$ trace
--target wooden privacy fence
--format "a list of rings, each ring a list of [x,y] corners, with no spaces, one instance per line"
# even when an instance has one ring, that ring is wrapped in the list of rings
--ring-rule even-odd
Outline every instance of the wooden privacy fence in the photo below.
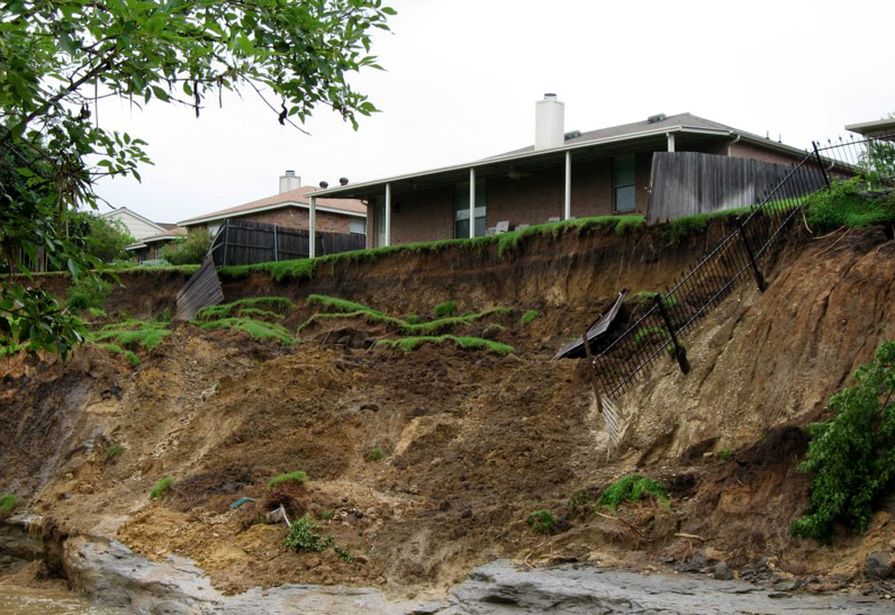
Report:
[[[215,237],[211,251],[216,266],[239,265],[283,260],[309,258],[310,235],[308,230],[283,227],[279,225],[227,219]],[[349,233],[316,232],[316,256],[362,249],[366,247],[366,235]]]
[[[751,159],[727,157],[696,152],[658,152],[653,155],[651,174],[651,192],[649,208],[649,223],[658,223],[686,216],[749,206],[759,202],[764,195],[787,177],[792,184],[797,178],[790,178],[793,166],[777,164]],[[816,182],[823,179],[812,164],[799,165],[797,173],[803,175],[805,181],[799,182],[808,192],[821,186]]]

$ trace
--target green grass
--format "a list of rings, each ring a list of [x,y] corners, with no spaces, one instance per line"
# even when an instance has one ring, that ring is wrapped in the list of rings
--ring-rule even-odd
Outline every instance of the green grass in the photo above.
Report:
[[[169,476],[165,476],[157,481],[150,492],[150,499],[157,500],[163,498],[167,492],[171,489],[174,483],[174,479]]]
[[[435,306],[433,311],[436,318],[442,318],[456,316],[457,304],[455,301],[446,301]]]
[[[307,481],[308,477],[306,472],[301,470],[291,472],[282,474],[272,478],[268,482],[268,488],[274,488],[283,484],[292,482],[303,483]]]
[[[654,299],[659,293],[655,291],[647,290],[640,290],[634,294],[634,297],[644,300],[650,300],[654,301]],[[664,296],[662,302],[665,307],[673,307],[678,304],[677,299],[672,296]]]
[[[106,300],[111,292],[111,285],[98,275],[92,276],[88,275],[74,280],[68,288],[66,304],[69,309],[75,312],[79,312],[94,309],[101,309]]]
[[[890,193],[883,197],[871,198],[861,193],[866,189],[859,177],[854,179],[834,183],[831,189],[815,193],[806,200],[805,208],[807,224],[815,231],[824,232],[841,227],[860,228],[880,224],[895,224],[895,193]]]
[[[638,474],[629,474],[609,485],[603,492],[598,501],[599,505],[615,510],[624,502],[638,502],[647,496],[654,498],[661,507],[668,507],[670,503],[670,497],[661,482]]]
[[[542,509],[533,512],[529,514],[526,520],[527,524],[537,533],[542,534],[550,534],[554,532],[558,524],[558,519],[550,510]]]
[[[362,312],[377,316],[384,316],[384,313],[363,304],[327,295],[312,294],[307,297],[307,304],[310,306],[318,306],[329,312],[351,313]]]
[[[285,313],[295,309],[294,303],[286,297],[276,296],[260,296],[240,299],[232,302],[205,307],[197,313],[196,320],[205,321],[221,319],[227,317],[237,317],[241,316],[252,317],[257,316],[281,319]]]
[[[520,320],[523,325],[528,325],[540,315],[539,311],[534,309],[530,309],[523,314]]]
[[[355,559],[354,555],[346,548],[338,545],[334,545],[334,550],[339,558],[344,562],[349,563],[354,563]]]
[[[667,329],[663,326],[654,326],[652,327],[639,327],[635,333],[633,340],[635,344],[640,344],[650,339],[654,336],[659,336],[663,339],[670,339]]]
[[[148,321],[129,319],[122,321],[108,324],[93,332],[88,333],[87,339],[95,343],[107,342],[122,347],[129,347],[152,351],[171,333],[167,328],[167,323],[156,321]]]
[[[368,451],[365,456],[366,460],[375,462],[382,460],[385,456],[385,454],[381,447],[377,446]]]
[[[0,497],[0,518],[3,518],[9,515],[14,509],[19,499],[14,494],[2,494]]]
[[[201,328],[210,330],[217,329],[229,329],[244,332],[256,339],[263,340],[275,340],[284,345],[293,345],[296,341],[282,325],[244,317],[225,317],[217,320],[203,321],[194,321],[194,324]]]
[[[720,461],[728,461],[733,457],[733,453],[731,449],[727,448],[722,448],[716,452],[716,458]]]
[[[106,456],[105,458],[107,463],[112,461],[122,455],[125,450],[123,446],[117,444],[110,447],[106,452]]]
[[[318,531],[319,525],[311,516],[306,514],[293,522],[283,543],[286,548],[295,551],[300,551],[321,552],[325,550],[333,544],[334,538],[328,535],[321,535]]]
[[[376,342],[375,347],[381,347],[397,349],[407,352],[412,352],[424,344],[439,344],[447,342],[453,342],[463,349],[484,350],[494,353],[500,356],[504,356],[514,351],[514,347],[498,342],[478,337],[446,335],[438,336],[412,336],[394,339],[381,339]]]
[[[94,346],[102,349],[112,354],[122,355],[133,368],[140,364],[140,359],[134,352],[123,348],[116,344],[108,342],[102,342],[98,343],[94,342],[87,342]]]

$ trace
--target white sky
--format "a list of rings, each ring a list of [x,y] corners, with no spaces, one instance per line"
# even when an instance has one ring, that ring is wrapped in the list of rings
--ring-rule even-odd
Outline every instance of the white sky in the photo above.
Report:
[[[534,137],[534,102],[546,92],[556,92],[565,104],[565,130],[590,130],[644,119],[651,114],[687,112],[759,134],[781,135],[785,143],[804,148],[813,140],[842,134],[844,124],[878,119],[895,109],[895,46],[887,32],[895,20],[895,3],[890,0],[734,2],[713,1],[455,0],[385,0],[400,12],[391,21],[392,32],[376,35],[374,50],[386,70],[360,73],[351,82],[383,111],[372,118],[362,118],[358,132],[325,107],[305,126],[311,137],[279,122],[252,92],[225,98],[222,111],[213,100],[197,121],[192,110],[153,102],[142,112],[112,100],[100,101],[99,118],[104,127],[122,129],[149,142],[148,151],[156,166],[141,168],[143,180],[119,179],[103,182],[97,191],[115,207],[126,206],[156,221],[173,222],[277,193],[277,180],[285,169],[294,169],[307,185],[326,180],[335,186],[342,175],[355,182],[464,162],[531,144]]]

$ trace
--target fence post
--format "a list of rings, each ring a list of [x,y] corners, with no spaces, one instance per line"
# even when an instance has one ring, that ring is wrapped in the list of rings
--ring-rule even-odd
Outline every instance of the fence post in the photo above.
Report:
[[[663,319],[667,330],[672,342],[672,350],[674,358],[676,359],[682,372],[686,375],[690,370],[690,365],[686,355],[686,349],[679,343],[670,317],[664,304],[664,299],[659,292],[654,297],[656,304]]]
[[[738,230],[743,244],[748,256],[749,260],[758,288],[761,292],[765,291],[767,286],[764,278],[758,267],[753,251],[746,235],[744,225],[740,222],[738,225]]]
[[[824,180],[828,189],[831,187],[831,182],[828,175],[823,163],[822,159],[819,153],[817,142],[813,141],[812,140],[812,144],[815,156],[820,169],[823,175]]]
[[[588,362],[588,369],[597,404],[598,410],[602,415],[604,411],[600,391],[596,379],[596,369],[587,334],[590,328],[589,326],[584,332],[583,339],[586,357]]]
[[[224,221],[224,239],[223,248],[222,267],[227,265],[228,240],[229,236],[229,222],[230,222],[229,218]]]
[[[278,262],[278,243],[277,230],[277,226],[275,223],[273,226],[273,260]]]

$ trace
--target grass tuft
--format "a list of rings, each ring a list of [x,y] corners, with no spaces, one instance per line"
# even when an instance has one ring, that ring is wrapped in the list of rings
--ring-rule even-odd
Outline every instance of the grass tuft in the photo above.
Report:
[[[174,481],[173,477],[165,476],[157,481],[150,492],[150,499],[157,500],[163,498],[168,491],[172,488]]]
[[[2,494],[0,497],[0,518],[4,518],[10,515],[15,508],[19,498],[12,494]]]
[[[306,514],[293,522],[285,539],[283,544],[289,549],[293,551],[302,551],[321,552],[325,550],[333,544],[334,538],[329,535],[323,535],[318,532],[319,525],[311,516]]]
[[[452,317],[456,315],[457,307],[457,303],[454,301],[446,301],[435,306],[434,311],[434,315],[438,318]]]
[[[280,319],[284,313],[291,311],[295,306],[292,301],[285,297],[277,296],[262,296],[241,299],[228,303],[205,307],[197,313],[196,320],[205,321],[222,319],[227,317],[256,316],[270,317]]]
[[[879,224],[895,224],[895,193],[890,192],[888,195],[871,197],[865,193],[865,186],[860,178],[854,178],[850,180],[835,182],[831,189],[815,193],[806,200],[805,208],[807,224],[813,229],[820,232],[826,232],[840,227],[859,228]]]
[[[296,341],[282,325],[244,317],[225,317],[217,320],[203,321],[194,321],[194,323],[201,328],[210,330],[215,329],[230,329],[240,331],[248,334],[254,338],[262,340],[275,340],[284,345],[293,345]]]
[[[365,456],[366,460],[374,462],[382,460],[385,456],[385,454],[381,447],[377,446],[368,451]]]
[[[558,519],[550,510],[542,509],[533,512],[527,516],[526,521],[533,531],[540,534],[552,534],[555,530],[558,524]]]
[[[661,507],[670,507],[670,498],[664,486],[659,481],[635,473],[624,476],[607,487],[601,495],[598,501],[599,505],[615,510],[624,502],[639,502],[646,496],[652,496]]]
[[[118,458],[125,450],[123,446],[117,444],[110,447],[106,452],[105,460],[107,464],[108,463]]]
[[[272,478],[268,482],[268,488],[274,488],[283,484],[292,482],[303,483],[307,481],[308,477],[306,472],[301,470],[291,472],[282,474]]]
[[[394,339],[382,339],[377,341],[374,346],[398,349],[407,352],[411,352],[425,344],[440,344],[446,342],[453,342],[463,349],[486,350],[501,356],[505,356],[515,350],[512,346],[491,340],[478,337],[466,336],[442,335],[438,336],[412,336]]]
[[[539,311],[534,309],[530,309],[523,314],[520,320],[523,325],[528,325],[540,315]]]

